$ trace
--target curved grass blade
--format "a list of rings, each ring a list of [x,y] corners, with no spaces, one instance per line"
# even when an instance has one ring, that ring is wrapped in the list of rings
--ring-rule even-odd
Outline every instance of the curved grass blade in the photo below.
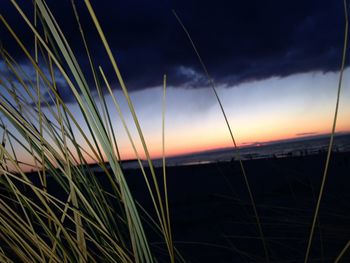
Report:
[[[321,184],[320,191],[318,196],[314,214],[307,245],[306,253],[305,254],[304,263],[308,263],[310,251],[311,250],[314,233],[315,228],[318,215],[320,207],[324,189],[327,177],[330,158],[332,151],[334,137],[336,126],[339,107],[340,95],[341,90],[342,86],[343,74],[345,66],[346,58],[346,54],[348,43],[348,12],[346,0],[344,0],[345,22],[344,42],[342,56],[342,60],[339,77],[336,102],[331,133],[327,154],[324,171]]]
[[[265,255],[265,258],[268,263],[270,261],[269,256],[268,248],[265,236],[264,236],[259,216],[257,210],[255,201],[245,169],[242,161],[240,157],[239,150],[237,145],[230,125],[226,114],[219,96],[217,92],[216,87],[214,81],[211,77],[193,41],[188,31],[179,17],[173,9],[173,13],[186,35],[191,44],[192,47],[195,52],[205,74],[210,83],[210,85],[214,93],[216,99],[220,107],[222,113],[225,120],[226,125],[229,131],[230,135],[235,151],[236,156],[239,161],[240,166],[245,183],[249,196],[253,210],[254,214],[256,220],[259,233],[262,243]]]

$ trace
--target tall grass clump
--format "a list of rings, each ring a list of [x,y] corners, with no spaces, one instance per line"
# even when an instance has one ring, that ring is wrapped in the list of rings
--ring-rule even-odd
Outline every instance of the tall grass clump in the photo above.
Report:
[[[89,1],[85,1],[87,9],[96,28],[127,102],[150,168],[150,175],[146,173],[128,127],[102,67],[95,65],[73,0],[72,6],[83,45],[90,65],[90,69],[82,68],[71,47],[54,16],[44,0],[36,0],[33,5],[34,15],[32,21],[15,0],[10,0],[11,3],[25,23],[34,40],[34,54],[30,52],[32,48],[22,40],[4,16],[0,17],[2,25],[12,37],[29,62],[25,70],[6,49],[6,42],[1,51],[1,57],[8,73],[1,79],[0,107],[1,115],[0,130],[1,134],[0,157],[0,261],[12,262],[156,262],[160,254],[170,262],[181,261],[181,257],[173,247],[166,184],[166,175],[164,167],[164,184],[162,188],[157,180],[147,146],[128,91],[99,22]],[[137,157],[148,191],[153,204],[154,211],[147,212],[135,201],[126,181],[120,162],[120,155],[116,137],[112,129],[111,110],[117,111]],[[164,248],[157,250],[149,241],[145,228],[146,223],[163,240]],[[70,109],[62,98],[62,93],[73,94],[79,113]],[[115,109],[108,108],[101,87],[106,87],[114,102]],[[96,162],[102,172],[96,172],[89,163]],[[93,77],[93,86],[87,81],[88,75]],[[108,181],[108,189],[102,185],[102,181]],[[94,89],[99,98],[92,94]],[[34,81],[30,71],[35,73]],[[166,83],[164,77],[164,97]]]

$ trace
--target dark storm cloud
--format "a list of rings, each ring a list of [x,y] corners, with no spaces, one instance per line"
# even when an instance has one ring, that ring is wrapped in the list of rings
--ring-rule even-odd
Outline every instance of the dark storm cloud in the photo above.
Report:
[[[233,85],[248,81],[267,78],[273,76],[286,76],[294,73],[320,70],[325,72],[337,70],[340,64],[344,33],[344,13],[342,0],[306,0],[282,1],[278,0],[266,1],[225,1],[221,0],[211,1],[137,1],[91,1],[118,62],[122,73],[130,89],[141,89],[161,84],[163,72],[168,74],[168,85],[194,87],[207,84],[194,52],[187,38],[171,11],[175,9],[190,33],[211,74],[217,83]],[[85,56],[71,7],[70,1],[48,2],[84,68],[89,68]],[[87,35],[89,45],[96,63],[103,66],[111,80],[115,79],[98,36],[92,24],[83,1],[76,1],[78,10]],[[1,7],[2,13],[15,27],[26,43],[32,43],[32,38],[9,2],[2,0]],[[14,52],[16,57],[22,59],[21,55],[12,46],[8,37],[2,37],[4,46]],[[28,0],[26,4],[25,11],[29,12]]]

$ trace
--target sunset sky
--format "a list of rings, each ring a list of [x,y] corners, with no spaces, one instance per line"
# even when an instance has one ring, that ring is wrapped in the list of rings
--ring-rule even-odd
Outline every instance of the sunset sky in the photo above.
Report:
[[[230,136],[218,104],[189,41],[173,14],[172,9],[182,18],[213,78],[238,144],[243,145],[310,135],[330,133],[335,106],[344,37],[345,20],[342,0],[253,1],[112,1],[96,1],[92,3],[123,74],[153,158],[160,157],[161,153],[162,82],[163,74],[167,74],[168,81],[166,119],[166,146],[167,156],[231,146]],[[80,17],[87,34],[87,39],[96,64],[102,65],[113,84],[114,93],[121,104],[135,139],[136,135],[126,103],[98,36],[93,26],[83,1],[76,1]],[[70,5],[70,1],[47,1],[66,35],[83,69],[88,73],[88,63]],[[341,96],[337,128],[337,132],[350,132],[350,69],[346,67]],[[1,1],[0,11],[26,42],[29,47],[34,39],[9,1]],[[112,113],[112,118],[123,158],[133,158],[132,150],[115,111],[110,97],[106,92],[105,96]],[[0,31],[4,47],[24,66],[29,64],[2,25]],[[72,111],[78,108],[62,81],[61,95]],[[22,0],[26,13],[31,13],[31,5]],[[0,71],[4,76],[8,73],[4,65],[0,60]],[[34,77],[33,71],[28,68],[28,73]]]

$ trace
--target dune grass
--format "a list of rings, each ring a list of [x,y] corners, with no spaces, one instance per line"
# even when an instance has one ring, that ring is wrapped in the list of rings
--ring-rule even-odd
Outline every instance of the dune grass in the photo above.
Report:
[[[31,21],[15,0],[10,0],[27,26],[34,38],[34,56],[30,51],[30,46],[23,42],[4,17],[0,16],[0,21],[25,55],[35,75],[35,82],[28,74],[3,47],[0,51],[1,57],[10,73],[1,81],[0,106],[0,130],[2,134],[0,148],[0,262],[157,262],[157,246],[161,243],[168,262],[186,262],[173,244],[186,244],[236,250],[233,246],[173,240],[167,183],[165,118],[166,106],[166,74],[163,78],[162,140],[163,185],[158,181],[148,148],[128,90],[99,21],[89,0],[85,0],[85,4],[105,50],[124,95],[137,130],[138,138],[133,138],[117,99],[102,66],[96,65],[88,45],[75,3],[71,0],[72,7],[90,68],[83,69],[55,18],[44,0],[36,0],[33,9],[35,21]],[[153,204],[153,211],[146,211],[133,197],[121,166],[121,153],[118,147],[118,138],[113,128],[112,111],[116,111],[136,156],[147,188],[147,192]],[[270,261],[269,241],[265,236],[255,200],[232,130],[212,79],[190,35],[178,15],[173,12],[188,38],[208,79],[221,110],[233,144],[249,197],[255,220],[258,236],[253,238],[261,240],[265,263]],[[333,127],[321,186],[310,231],[304,262],[308,262],[328,169],[336,124],[339,100],[346,55],[348,23],[346,1],[344,0],[346,20],[344,48]],[[64,87],[74,95],[74,103],[78,105],[79,113],[72,112],[60,95]],[[144,167],[135,144],[136,139],[140,139],[150,172]],[[147,235],[146,225],[163,241],[150,243]],[[104,86],[113,100],[114,109],[108,108],[103,92]],[[349,241],[334,261],[339,262],[349,247]],[[101,176],[105,177],[111,185],[107,191],[101,184]],[[95,172],[89,163],[95,162],[104,174]],[[93,84],[88,82],[88,75],[93,76]],[[225,238],[250,238],[232,235]],[[92,93],[93,89],[98,95],[98,100]],[[58,189],[52,189],[51,181]],[[62,78],[65,84],[62,88]],[[248,254],[251,259],[256,259]]]
[[[36,80],[33,84],[31,79],[5,49],[1,49],[1,55],[10,74],[8,78],[1,83],[4,90],[0,96],[0,108],[3,115],[1,122],[2,137],[1,154],[1,183],[2,189],[0,209],[1,245],[0,255],[2,259],[11,260],[50,262],[152,262],[157,261],[145,233],[144,223],[153,224],[157,235],[163,236],[168,251],[170,263],[175,261],[175,254],[171,237],[170,219],[167,195],[162,196],[143,135],[127,89],[90,3],[86,1],[87,8],[101,38],[126,98],[145,151],[151,172],[151,181],[147,175],[136,148],[134,150],[138,160],[152,199],[157,220],[153,220],[135,201],[126,182],[120,163],[120,155],[115,135],[112,126],[111,114],[102,94],[102,83],[106,84],[115,103],[116,109],[123,117],[115,97],[101,68],[99,77],[90,53],[74,2],[72,6],[90,65],[91,72],[83,72],[62,31],[45,2],[40,0],[34,2],[34,22],[30,21],[15,0],[11,2],[27,25],[35,40],[35,54],[31,55],[27,46],[7,22],[5,17],[1,16],[1,21],[30,62]],[[100,184],[97,174],[88,166],[91,160],[100,166],[111,185],[111,192],[106,192]],[[72,112],[63,101],[60,94],[64,88],[73,93],[75,101],[79,107],[80,113]],[[48,180],[55,180],[60,187],[58,196],[52,193]],[[85,74],[93,74],[95,87],[88,84]],[[96,89],[99,97],[99,104],[93,99],[92,89]],[[122,122],[133,146],[134,144],[125,121]],[[19,151],[28,159],[25,163],[18,159]],[[82,117],[88,129],[84,130],[80,122],[79,113]],[[66,86],[62,88],[57,76],[64,79]],[[28,165],[33,173],[27,176]],[[166,194],[166,179],[163,187]]]

